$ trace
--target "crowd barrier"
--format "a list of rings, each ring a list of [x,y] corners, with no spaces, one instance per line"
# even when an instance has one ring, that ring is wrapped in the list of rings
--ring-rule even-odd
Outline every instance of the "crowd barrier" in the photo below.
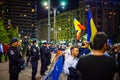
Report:
[[[52,64],[54,65],[53,66],[51,70],[44,78],[44,80],[58,80],[59,76],[62,71],[63,65],[63,56],[59,56],[56,62]]]

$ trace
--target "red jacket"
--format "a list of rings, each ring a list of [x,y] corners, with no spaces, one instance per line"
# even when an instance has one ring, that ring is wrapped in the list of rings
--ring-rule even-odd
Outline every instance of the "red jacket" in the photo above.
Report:
[[[8,52],[8,48],[11,47],[7,44],[4,44],[3,51],[4,49],[4,53],[7,53]]]

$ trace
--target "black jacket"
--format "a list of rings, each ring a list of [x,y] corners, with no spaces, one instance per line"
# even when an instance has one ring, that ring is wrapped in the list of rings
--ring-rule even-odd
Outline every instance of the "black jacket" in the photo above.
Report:
[[[70,75],[69,73],[68,78],[67,80],[80,80],[80,72],[75,69],[76,68],[71,67],[70,66],[69,71]]]
[[[39,60],[39,51],[38,47],[37,47],[33,45],[32,47],[31,45],[31,61]]]
[[[8,50],[9,64],[9,71],[12,72],[20,72],[21,70],[22,65],[23,66],[25,61],[24,60],[20,53],[20,50],[16,47],[11,46],[11,48],[10,46]]]

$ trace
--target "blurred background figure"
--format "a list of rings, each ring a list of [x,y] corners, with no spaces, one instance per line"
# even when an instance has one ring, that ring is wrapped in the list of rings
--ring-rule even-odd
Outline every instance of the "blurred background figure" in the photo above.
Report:
[[[9,60],[7,59],[8,55],[7,57],[8,48],[11,47],[6,43],[4,43],[4,48],[3,46],[4,49],[4,51],[5,61]]]
[[[29,65],[31,54],[31,44],[28,44],[26,54],[26,67],[30,66]]]
[[[0,40],[0,62],[1,64],[2,60],[3,48],[2,42]]]
[[[109,53],[111,57],[112,57],[116,60],[117,60],[118,52],[119,52],[119,48],[118,44],[114,44],[110,51],[110,53]]]

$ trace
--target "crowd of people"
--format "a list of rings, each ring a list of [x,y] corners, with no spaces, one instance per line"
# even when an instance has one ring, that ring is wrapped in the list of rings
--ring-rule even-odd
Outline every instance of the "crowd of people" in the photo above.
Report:
[[[4,53],[5,59],[5,61],[9,60],[9,73],[10,75],[9,80],[18,80],[19,78],[19,73],[27,67],[31,66],[32,70],[31,75],[31,80],[36,80],[36,76],[38,64],[38,60],[42,61],[41,62],[41,67],[40,75],[43,76],[47,75],[46,72],[48,69],[48,67],[51,63],[51,53],[58,53],[59,50],[60,52],[60,53],[55,55],[58,55],[56,59],[56,62],[59,56],[61,56],[64,58],[63,69],[60,75],[59,76],[59,80],[119,80],[120,72],[120,45],[118,44],[109,45],[108,43],[108,39],[107,35],[103,32],[98,32],[95,36],[92,42],[89,42],[85,40],[84,39],[81,46],[78,45],[74,46],[72,46],[72,45],[68,47],[64,46],[52,46],[52,44],[50,43],[45,42],[40,46],[38,45],[38,41],[36,40],[31,41],[33,42],[29,42],[25,43],[20,41],[19,39],[15,38],[12,39],[9,45],[6,43],[2,44],[0,41],[0,62],[2,62],[2,56]]]
[[[107,35],[103,32],[98,32],[95,36],[92,42],[83,41],[83,43],[81,47],[79,46],[74,46],[69,49],[70,50],[65,51],[65,58],[64,64],[62,72],[59,77],[59,80],[119,80],[120,72],[120,46],[119,44],[109,45],[108,43],[108,39]],[[70,55],[66,55],[66,54],[70,53],[68,54]]]

